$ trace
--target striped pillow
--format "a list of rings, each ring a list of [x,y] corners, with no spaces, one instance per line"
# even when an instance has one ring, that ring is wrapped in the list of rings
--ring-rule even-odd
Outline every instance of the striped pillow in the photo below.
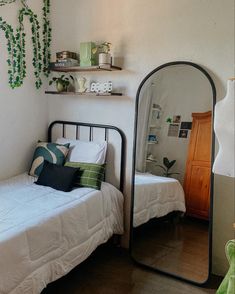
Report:
[[[105,164],[88,163],[78,162],[66,162],[65,165],[70,167],[79,168],[78,176],[76,180],[75,181],[75,185],[81,187],[87,187],[92,188],[98,190],[100,190],[102,181],[104,180],[105,168]]]

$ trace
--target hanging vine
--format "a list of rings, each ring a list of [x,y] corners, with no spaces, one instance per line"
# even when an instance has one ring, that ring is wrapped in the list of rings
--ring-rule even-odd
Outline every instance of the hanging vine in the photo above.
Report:
[[[40,40],[40,27],[37,15],[33,13],[33,12],[26,3],[26,0],[21,0],[23,7],[19,12],[18,20],[20,24],[16,30],[16,35],[14,35],[14,31],[12,27],[8,24],[0,17],[0,28],[5,32],[5,36],[7,40],[7,44],[8,56],[7,62],[9,67],[8,71],[9,77],[9,83],[12,88],[20,87],[23,83],[24,78],[26,77],[25,46],[25,38],[26,36],[24,30],[24,17],[27,16],[31,24],[32,39],[33,49],[33,58],[32,62],[34,69],[35,80],[35,84],[37,89],[41,87],[42,83],[41,74],[43,69],[44,74],[48,77],[48,67],[51,55],[50,51],[51,37],[51,31],[49,15],[50,13],[50,0],[43,0],[44,5],[43,8],[43,50]],[[0,6],[11,3],[17,0],[0,0]]]
[[[16,1],[17,0],[1,0],[0,2],[0,6],[2,6],[6,4],[9,4]]]
[[[14,33],[12,27],[4,21],[3,21],[1,17],[0,18],[0,29],[2,29],[4,31],[6,39],[7,39],[7,43],[8,57],[7,61],[9,69],[8,68],[9,79],[9,83],[12,88],[16,88],[14,87],[18,84],[20,87],[20,82],[19,77],[17,80],[16,69],[17,67],[18,69],[17,62],[17,50],[15,49],[16,45],[16,41]]]
[[[50,52],[51,44],[51,40],[52,40],[51,36],[52,28],[51,30],[50,20],[49,15],[50,17],[50,0],[42,0],[44,1],[43,12],[43,66],[43,71],[46,77],[48,77],[50,72],[49,71],[49,65],[51,58],[51,50]]]

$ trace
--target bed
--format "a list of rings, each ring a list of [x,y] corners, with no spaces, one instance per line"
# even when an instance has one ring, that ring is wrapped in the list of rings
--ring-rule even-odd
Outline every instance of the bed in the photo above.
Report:
[[[174,211],[178,211],[184,213],[186,210],[185,205],[185,201],[184,192],[182,187],[178,180],[172,178],[162,177],[157,176],[147,173],[142,173],[136,172],[135,176],[134,193],[134,211],[133,226],[137,227],[149,221],[150,219],[164,216]]]
[[[68,193],[60,191],[47,187],[34,184],[35,178],[26,173],[4,181],[0,182],[0,294],[35,293],[40,293],[47,284],[63,276],[83,261],[101,244],[105,242],[114,234],[123,234],[123,228],[123,181],[124,149],[125,145],[124,136],[120,130],[115,127],[80,123],[56,121],[52,123],[49,128],[48,139],[52,140],[52,130],[61,128],[65,138],[66,126],[75,127],[76,138],[78,138],[82,128],[88,128],[89,140],[93,140],[94,129],[104,130],[105,140],[110,140],[109,131],[116,132],[120,138],[119,150],[115,156],[120,155],[118,173],[118,188],[107,182],[102,182],[101,190],[95,190],[91,188],[77,188]],[[111,150],[116,148],[109,142]],[[108,162],[111,166],[114,170],[113,162]]]

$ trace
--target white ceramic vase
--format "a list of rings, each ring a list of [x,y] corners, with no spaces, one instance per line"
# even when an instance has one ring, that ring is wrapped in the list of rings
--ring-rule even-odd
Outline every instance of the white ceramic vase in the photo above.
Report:
[[[86,78],[84,77],[79,77],[81,78],[77,78],[78,88],[78,92],[80,93],[84,93],[87,89],[85,85],[86,83]]]

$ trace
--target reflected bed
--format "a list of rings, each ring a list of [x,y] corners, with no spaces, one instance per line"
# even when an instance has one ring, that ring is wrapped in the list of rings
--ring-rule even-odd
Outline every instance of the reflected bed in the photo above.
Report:
[[[156,218],[164,216],[171,212],[175,211],[179,211],[184,213],[186,210],[185,205],[185,201],[184,192],[182,187],[178,180],[171,178],[161,177],[157,176],[147,173],[138,173],[138,171],[135,175],[135,184],[134,215],[133,224],[135,228],[147,222],[151,219],[156,217]]]

